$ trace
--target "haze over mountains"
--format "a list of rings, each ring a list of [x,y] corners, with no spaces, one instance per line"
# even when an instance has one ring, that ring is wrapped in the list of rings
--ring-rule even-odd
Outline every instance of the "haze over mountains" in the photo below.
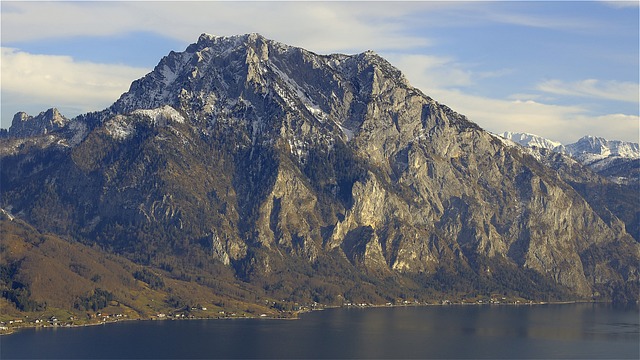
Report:
[[[612,182],[576,162],[547,153],[542,156],[485,131],[470,120],[412,87],[400,72],[375,53],[321,55],[266,39],[256,33],[225,38],[204,34],[183,52],[171,52],[146,76],[138,80],[109,109],[64,120],[52,110],[32,118],[20,114],[0,143],[2,171],[1,206],[5,223],[17,221],[80,247],[88,246],[138,272],[120,276],[134,286],[162,282],[182,285],[154,288],[165,307],[207,303],[212,309],[211,296],[264,304],[265,298],[295,303],[341,304],[347,302],[383,303],[400,299],[434,301],[496,295],[541,300],[557,299],[638,300],[637,208],[628,203],[636,194],[631,187]],[[32,265],[15,255],[3,256],[5,300],[19,306],[15,289],[38,305],[48,301]],[[122,303],[142,312],[121,287],[91,276],[94,271],[86,261],[76,273],[93,280],[66,298],[86,299],[105,289]],[[621,197],[600,201],[587,194],[595,189],[614,191]],[[20,248],[39,247],[8,227]],[[202,297],[178,289],[201,288]]]

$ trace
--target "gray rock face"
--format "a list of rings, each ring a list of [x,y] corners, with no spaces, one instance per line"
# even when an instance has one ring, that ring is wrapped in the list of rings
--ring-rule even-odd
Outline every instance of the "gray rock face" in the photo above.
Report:
[[[55,216],[57,231],[72,234],[159,265],[169,257],[188,259],[201,253],[234,269],[239,277],[251,281],[279,282],[272,274],[305,274],[337,286],[354,273],[370,282],[393,278],[394,289],[421,288],[415,280],[458,291],[514,291],[534,297],[545,289],[583,298],[612,296],[611,289],[638,283],[639,246],[613,216],[605,219],[556,171],[524,150],[482,130],[476,124],[413,88],[397,69],[371,51],[356,55],[318,55],[252,34],[233,37],[203,36],[183,52],[166,55],[151,73],[133,83],[130,90],[100,116],[100,121],[78,144],[52,150],[35,173],[21,156],[12,156],[1,206],[22,214],[39,227],[52,229],[51,218],[41,214],[65,208]],[[33,192],[25,197],[17,182],[24,181]],[[293,285],[303,287],[304,280],[291,280]]]
[[[526,150],[544,164],[558,172],[561,178],[575,189],[606,222],[613,226],[621,226],[638,241],[640,241],[640,192],[637,187],[640,180],[640,152],[636,143],[606,140],[602,138],[586,136],[576,142],[565,146],[538,136],[529,134],[505,133],[500,136],[526,147]]]
[[[43,135],[62,128],[68,124],[69,120],[65,117],[55,108],[52,108],[34,117],[22,112],[16,113],[13,119],[11,127],[9,129],[9,136],[14,137],[23,138]]]

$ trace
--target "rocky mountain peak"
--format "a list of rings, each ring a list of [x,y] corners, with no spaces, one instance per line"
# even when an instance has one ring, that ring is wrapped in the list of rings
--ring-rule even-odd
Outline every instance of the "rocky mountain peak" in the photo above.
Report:
[[[587,154],[606,157],[611,156],[617,156],[627,158],[640,158],[640,151],[638,143],[634,143],[616,140],[607,140],[601,137],[588,136],[584,136],[575,143],[567,145],[567,152],[572,155],[577,156],[583,154]]]
[[[252,144],[279,138],[292,144],[292,152],[304,156],[303,148],[314,142],[328,143],[335,133],[347,142],[357,136],[367,126],[368,140],[374,139],[374,130],[388,131],[391,127],[404,138],[402,142],[407,143],[416,137],[415,117],[411,126],[388,114],[376,116],[381,109],[392,105],[394,112],[406,106],[405,99],[411,97],[436,111],[446,112],[451,121],[466,120],[461,116],[441,106],[410,85],[401,72],[380,56],[371,51],[353,55],[334,54],[322,55],[267,39],[256,33],[227,37],[204,34],[183,52],[172,52],[163,58],[151,73],[133,83],[130,89],[111,108],[111,112],[123,115],[130,114],[139,109],[155,109],[170,106],[183,114],[189,124],[208,134],[217,128],[229,126],[230,131],[236,132],[246,128]]]
[[[11,126],[9,129],[9,136],[14,137],[28,137],[42,135],[61,128],[65,126],[69,123],[69,119],[65,118],[56,108],[52,108],[40,113],[35,117],[23,112],[19,112],[14,115]]]
[[[623,184],[628,184],[637,182],[640,170],[638,164],[640,157],[640,152],[638,143],[615,140],[608,140],[601,137],[585,136],[574,143],[563,145],[534,134],[505,132],[501,136],[523,146],[533,149],[534,152],[543,149],[568,156],[593,170],[603,176],[616,183]]]
[[[29,115],[25,112],[19,112],[15,114],[12,121],[12,125],[15,124],[17,125],[18,123],[26,121],[33,117]]]
[[[240,35],[228,36],[219,36],[203,33],[200,36],[196,43],[189,46],[186,50],[187,52],[200,51],[207,48],[219,53],[240,47],[258,47],[266,43],[277,44],[278,47],[289,48],[289,46],[268,39],[257,33],[252,33]]]
[[[229,37],[202,34],[196,43],[192,44],[183,52],[172,52],[163,58],[153,71],[141,79],[133,83],[131,89],[113,106],[116,111],[133,110],[130,103],[136,100],[140,103],[143,97],[147,98],[146,103],[138,104],[142,108],[154,108],[164,105],[173,105],[182,92],[200,93],[204,96],[221,91],[236,90],[235,87],[255,83],[268,87],[278,80],[284,81],[287,87],[304,87],[328,77],[336,81],[351,83],[358,79],[357,88],[367,88],[366,84],[362,84],[363,80],[374,81],[375,77],[388,76],[406,83],[401,73],[385,60],[371,51],[353,55],[334,54],[322,56],[303,49],[294,47],[269,40],[257,33]],[[315,78],[299,78],[310,71],[314,74]],[[205,84],[202,80],[211,80],[215,84]],[[289,89],[295,92],[307,89]],[[240,83],[242,78],[246,84]],[[253,89],[239,89],[244,91]]]
[[[527,147],[534,147],[552,150],[556,152],[563,153],[575,157],[587,157],[596,159],[600,159],[611,156],[632,159],[640,158],[640,149],[638,143],[615,140],[608,140],[601,137],[586,135],[575,142],[570,144],[564,145],[559,142],[547,139],[538,135],[526,133],[520,133],[504,132],[500,137],[510,140]]]

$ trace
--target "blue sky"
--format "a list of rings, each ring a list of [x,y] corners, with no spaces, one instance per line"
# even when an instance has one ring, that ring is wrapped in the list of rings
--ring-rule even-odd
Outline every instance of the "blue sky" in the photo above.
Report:
[[[159,60],[171,50],[182,51],[202,33],[229,35],[257,32],[271,39],[321,53],[356,53],[372,49],[403,71],[411,83],[433,98],[464,114],[487,130],[498,133],[505,131],[528,132],[566,143],[588,135],[639,142],[639,2],[567,1],[435,2],[431,1],[391,2],[292,2],[169,2],[18,2],[2,1],[0,5],[2,53],[1,64],[1,126],[7,128],[16,111],[25,111],[34,115],[50,107],[56,107],[69,117],[106,108],[128,89],[131,82],[152,70]]]

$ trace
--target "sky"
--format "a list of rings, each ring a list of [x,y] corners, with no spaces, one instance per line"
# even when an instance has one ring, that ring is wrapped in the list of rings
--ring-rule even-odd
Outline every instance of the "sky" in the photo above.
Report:
[[[1,128],[8,128],[15,113],[21,110],[33,115],[55,106],[68,118],[109,107],[137,79],[151,71],[161,58],[171,51],[183,51],[203,33],[226,36],[256,32],[270,39],[322,54],[337,53],[353,54],[372,49],[402,71],[411,84],[439,102],[463,114],[486,130],[496,133],[507,131],[532,133],[567,144],[587,135],[635,142],[639,141],[640,2],[579,1],[454,1],[364,2],[257,1],[191,2],[164,1],[46,2],[2,0],[0,4],[1,72]]]

